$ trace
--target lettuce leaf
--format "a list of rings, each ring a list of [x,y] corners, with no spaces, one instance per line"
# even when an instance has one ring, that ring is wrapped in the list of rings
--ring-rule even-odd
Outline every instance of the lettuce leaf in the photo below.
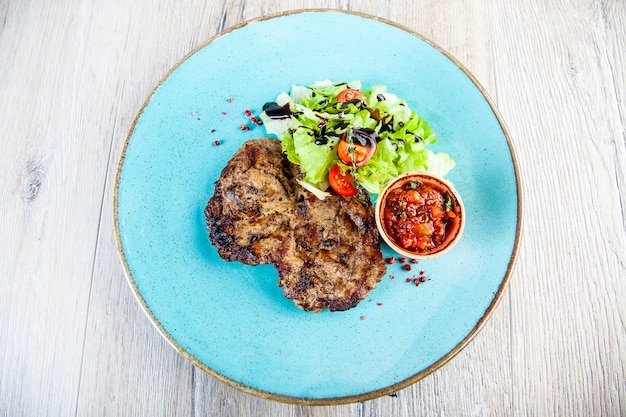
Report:
[[[376,150],[369,162],[362,167],[358,168],[354,174],[356,181],[368,191],[373,194],[377,194],[384,185],[392,178],[400,174],[396,162],[398,156],[395,148],[391,141],[384,140],[378,143]]]
[[[336,149],[338,141],[330,142],[326,145],[322,146],[316,144],[316,136],[314,130],[303,126],[299,126],[284,135],[282,139],[282,148],[288,159],[292,162],[299,165],[305,174],[303,181],[316,185],[323,184],[327,181],[330,168],[339,161]]]
[[[432,174],[437,176],[444,177],[451,170],[456,166],[456,162],[447,153],[441,152],[435,153],[427,149],[426,151],[427,155],[426,167],[426,171]]]

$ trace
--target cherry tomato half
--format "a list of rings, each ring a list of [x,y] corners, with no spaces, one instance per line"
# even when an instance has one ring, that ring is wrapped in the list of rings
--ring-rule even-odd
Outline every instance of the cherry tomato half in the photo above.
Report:
[[[332,189],[338,194],[344,196],[353,196],[358,193],[358,189],[356,188],[354,179],[348,171],[343,175],[339,166],[340,165],[335,165],[330,169],[329,176],[329,183]]]
[[[359,98],[363,98],[364,100],[364,95],[361,91],[354,89],[352,89],[348,88],[338,93],[337,100],[338,102],[345,103],[351,100]]]
[[[375,133],[366,129],[353,129],[351,133],[347,132],[343,135],[338,145],[337,151],[340,159],[347,165],[358,167],[365,165],[375,153],[377,145]],[[348,138],[348,134],[352,135]]]

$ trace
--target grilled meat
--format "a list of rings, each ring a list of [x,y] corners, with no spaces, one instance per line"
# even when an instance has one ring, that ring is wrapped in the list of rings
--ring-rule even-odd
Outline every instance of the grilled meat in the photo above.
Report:
[[[223,170],[215,186],[214,194],[206,206],[205,213],[210,239],[221,257],[228,261],[237,261],[250,265],[273,263],[283,241],[290,239],[292,234],[291,225],[293,218],[293,195],[296,185],[293,167],[282,155],[279,141],[270,139],[264,139],[247,142],[234,155]]]
[[[246,142],[227,164],[215,185],[215,191],[208,203],[205,212],[210,239],[221,257],[228,261],[238,261],[249,265],[274,264],[278,272],[278,284],[283,290],[284,295],[304,310],[317,312],[326,309],[333,311],[346,310],[355,306],[374,288],[387,270],[379,248],[380,238],[375,224],[373,208],[369,196],[345,197],[334,194],[321,201],[296,181],[303,176],[298,166],[293,164],[282,154],[280,142],[266,138]]]

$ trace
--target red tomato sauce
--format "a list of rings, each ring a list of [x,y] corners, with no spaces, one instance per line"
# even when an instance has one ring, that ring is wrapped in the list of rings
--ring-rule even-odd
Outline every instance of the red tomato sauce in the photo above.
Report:
[[[391,239],[399,245],[407,250],[418,253],[427,253],[435,251],[443,243],[446,236],[446,227],[450,220],[456,216],[451,197],[449,193],[418,181],[409,181],[389,191],[386,197],[383,215],[384,226]]]

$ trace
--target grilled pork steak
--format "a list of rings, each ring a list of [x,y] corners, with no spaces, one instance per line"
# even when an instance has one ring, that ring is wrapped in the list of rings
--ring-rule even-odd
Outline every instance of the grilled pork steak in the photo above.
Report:
[[[296,181],[303,176],[298,166],[293,164],[282,154],[280,141],[265,138],[246,142],[227,164],[215,185],[215,192],[206,206],[205,213],[210,239],[221,257],[228,261],[238,261],[249,265],[274,264],[278,272],[278,284],[283,290],[284,295],[304,310],[318,312],[324,309],[334,311],[350,309],[358,304],[381,279],[386,270],[379,245],[380,238],[376,227],[372,205],[369,196],[343,197],[334,194],[321,201]]]

